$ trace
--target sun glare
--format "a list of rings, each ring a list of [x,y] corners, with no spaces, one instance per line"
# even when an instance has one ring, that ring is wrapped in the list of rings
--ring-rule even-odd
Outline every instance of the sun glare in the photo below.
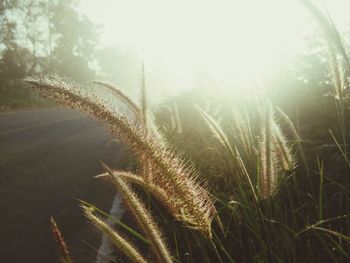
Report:
[[[89,0],[82,3],[82,11],[99,23],[103,25],[103,40],[104,44],[134,49],[145,62],[151,72],[158,72],[175,87],[190,87],[196,74],[207,74],[222,86],[232,89],[239,88],[253,80],[254,81],[292,54],[304,48],[303,36],[314,30],[315,25],[298,1],[292,0],[243,0],[179,0],[175,1],[163,0],[93,1]]]

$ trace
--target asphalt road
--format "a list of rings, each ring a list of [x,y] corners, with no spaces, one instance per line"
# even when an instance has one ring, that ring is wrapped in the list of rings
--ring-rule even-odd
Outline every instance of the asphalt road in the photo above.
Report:
[[[107,183],[92,178],[101,171],[99,159],[116,168],[123,168],[120,163],[124,163],[123,146],[110,143],[111,137],[106,129],[100,126],[97,122],[71,110],[59,108],[55,109],[0,113],[0,263],[59,262],[58,250],[49,228],[49,216],[54,216],[63,233],[75,262],[95,262],[96,252],[92,247],[99,248],[100,234],[83,216],[76,198],[82,199],[96,205],[105,211],[109,211],[114,195],[114,189]]]

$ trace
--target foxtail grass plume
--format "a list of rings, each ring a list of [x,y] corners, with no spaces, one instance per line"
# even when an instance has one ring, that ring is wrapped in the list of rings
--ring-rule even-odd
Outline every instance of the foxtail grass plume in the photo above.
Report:
[[[119,89],[116,87],[110,84],[98,81],[94,81],[94,83],[102,86],[110,90],[115,97],[123,102],[128,106],[130,110],[134,115],[136,119],[141,120],[141,110],[138,105],[137,105],[133,102],[131,98],[130,98]]]
[[[276,159],[276,155],[273,143],[273,136],[272,117],[273,119],[271,105],[267,105],[264,110],[260,131],[259,142],[259,151],[260,167],[259,182],[259,186],[261,197],[265,199],[271,197],[275,192],[277,185],[277,174]]]
[[[117,175],[107,166],[103,164],[104,169],[108,172],[111,177],[113,183],[117,189],[122,195],[122,197],[126,206],[134,216],[138,224],[148,239],[154,253],[159,263],[172,263],[172,258],[166,244],[161,232],[158,227],[150,213],[136,195],[131,189],[126,182]]]
[[[285,136],[277,123],[273,120],[272,128],[273,130],[273,142],[275,150],[276,157],[280,163],[282,169],[289,171],[293,170],[295,166],[293,154],[292,154],[290,146],[287,144],[287,140]]]
[[[86,205],[82,205],[82,208],[86,217],[104,234],[108,237],[115,246],[129,258],[132,262],[139,263],[147,263],[147,261],[136,248],[120,235],[106,223],[101,219],[93,214],[93,212],[94,212],[92,207],[87,207]]]
[[[145,190],[148,192],[164,206],[167,210],[176,220],[180,220],[181,215],[177,213],[179,212],[174,204],[174,200],[170,200],[166,192],[156,184],[148,182],[141,176],[136,175],[130,172],[113,170],[113,176],[117,176],[121,178],[121,179],[130,184],[135,184],[140,186]],[[94,177],[97,178],[110,178],[110,174],[108,173],[104,173]]]
[[[57,243],[60,251],[62,263],[73,263],[73,261],[71,257],[67,246],[62,234],[55,221],[53,217],[50,217],[50,223],[52,232]]]
[[[147,100],[146,87],[145,70],[144,63],[142,63],[142,67],[140,91],[140,98],[141,112],[141,116],[142,122],[144,127],[147,127],[147,120],[148,118],[147,113],[148,109]]]
[[[198,174],[178,155],[171,149],[165,145],[158,143],[157,138],[151,133],[145,133],[143,128],[129,121],[127,115],[121,115],[116,111],[113,102],[109,102],[101,95],[95,92],[87,90],[74,83],[53,77],[45,77],[41,78],[28,78],[24,81],[30,85],[41,94],[61,104],[69,106],[83,111],[105,123],[111,129],[112,133],[122,137],[134,153],[140,162],[141,167],[150,167],[152,171],[151,182],[164,190],[168,196],[170,200],[175,200],[174,205],[180,216],[180,220],[186,225],[201,232],[209,238],[211,238],[211,224],[212,220],[215,215],[215,209],[210,195],[207,190],[198,183]]]
[[[292,154],[291,147],[287,144],[286,139],[278,124],[275,122],[274,113],[271,103],[267,103],[264,107],[264,111],[260,125],[259,146],[259,160],[260,164],[259,177],[259,186],[261,198],[266,199],[274,195],[279,185],[281,175],[286,171],[292,171],[295,166],[294,159]]]

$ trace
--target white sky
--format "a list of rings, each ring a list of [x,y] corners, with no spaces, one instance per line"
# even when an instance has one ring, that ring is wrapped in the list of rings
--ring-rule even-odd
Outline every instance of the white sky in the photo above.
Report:
[[[146,65],[154,71],[158,70],[172,81],[184,85],[190,85],[192,75],[201,72],[209,73],[217,82],[229,85],[230,79],[242,81],[256,74],[262,74],[287,54],[302,48],[303,43],[299,37],[312,31],[315,25],[312,20],[308,19],[307,13],[297,0],[148,0],[81,0],[81,12],[89,16],[91,20],[103,26],[102,44],[134,49],[145,61]],[[343,28],[349,20],[350,0],[324,0],[328,7],[337,25]]]

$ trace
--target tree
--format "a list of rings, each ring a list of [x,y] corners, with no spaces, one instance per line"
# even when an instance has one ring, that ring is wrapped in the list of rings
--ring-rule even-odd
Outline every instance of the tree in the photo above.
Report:
[[[40,0],[20,0],[18,7],[19,11],[22,16],[23,26],[23,41],[26,45],[28,42],[28,47],[30,50],[32,55],[32,59],[30,61],[30,67],[28,73],[30,75],[41,72],[45,65],[40,65],[43,61],[43,57],[47,56],[47,52],[46,48],[48,39],[47,38],[48,32],[45,26],[48,22],[47,15],[49,15],[46,11],[46,1]]]
[[[4,0],[0,2],[0,44],[2,47],[0,45],[0,50],[1,52],[1,48],[4,49],[8,48],[9,49],[13,49],[15,46],[15,38],[16,24],[12,21],[9,18],[9,12],[13,9],[14,9],[17,3],[17,1],[12,0]]]
[[[51,4],[51,35],[54,40],[54,47],[51,54],[49,70],[53,70],[56,74],[69,77],[81,81],[91,80],[95,74],[91,66],[93,64],[95,56],[95,48],[97,45],[98,38],[96,26],[85,16],[79,16],[79,15],[75,8],[78,2],[76,1],[60,0]]]
[[[97,27],[86,17],[80,15],[77,10],[77,5],[79,1],[59,0],[2,0],[0,3],[0,97],[2,97],[1,103],[5,102],[10,105],[10,101],[17,97],[30,97],[16,81],[29,75],[42,74],[57,74],[62,76],[71,78],[77,81],[89,81],[93,79],[95,74],[95,68],[92,66],[95,60],[95,50],[98,38],[97,31]]]

